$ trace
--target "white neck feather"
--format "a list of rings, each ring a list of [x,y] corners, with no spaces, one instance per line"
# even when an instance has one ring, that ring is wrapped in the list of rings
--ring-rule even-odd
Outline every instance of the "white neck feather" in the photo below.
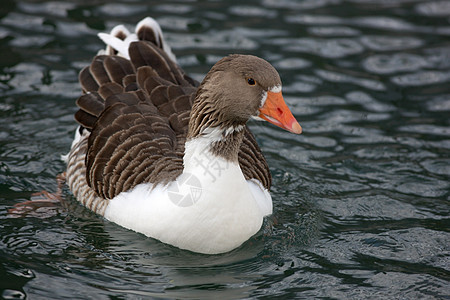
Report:
[[[202,131],[200,135],[187,141],[185,145],[184,164],[185,169],[191,167],[192,163],[196,164],[201,155],[205,160],[208,155],[208,159],[215,160],[220,159],[211,153],[210,149],[213,143],[221,141],[225,138],[230,134],[236,131],[241,131],[244,129],[244,125],[239,125],[239,126],[223,129],[216,127],[211,128],[207,128]],[[219,158],[222,160],[225,160],[223,158]]]

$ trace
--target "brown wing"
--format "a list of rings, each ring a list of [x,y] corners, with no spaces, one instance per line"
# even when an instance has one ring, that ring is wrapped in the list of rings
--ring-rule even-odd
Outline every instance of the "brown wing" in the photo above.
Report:
[[[247,126],[246,125],[243,141],[240,148],[238,159],[241,169],[244,175],[247,180],[251,179],[255,179],[259,181],[267,190],[270,190],[271,184],[271,176],[268,165],[263,154],[260,149],[257,143],[255,138]]]
[[[114,54],[96,56],[90,65],[80,72],[79,79],[85,93],[76,101],[80,109],[75,115],[76,120],[85,128],[91,131],[89,138],[86,159],[86,178],[89,185],[101,198],[110,199],[142,182],[165,183],[173,180],[180,175],[183,169],[183,154],[190,113],[198,83],[185,75],[178,65],[171,61],[163,50],[150,41],[155,41],[154,35],[151,29],[144,27],[145,33],[141,32],[137,34],[147,40],[132,43],[129,49],[130,61]],[[246,132],[239,156],[239,161],[246,179],[257,178],[266,188],[270,187],[270,174],[265,160],[252,134],[246,127]]]

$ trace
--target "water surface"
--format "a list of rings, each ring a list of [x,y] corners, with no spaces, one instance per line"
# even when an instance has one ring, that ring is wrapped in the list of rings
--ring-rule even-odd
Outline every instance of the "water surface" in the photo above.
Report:
[[[64,298],[128,299],[143,298],[217,298],[448,299],[450,275],[449,193],[450,189],[450,6],[448,1],[323,0],[205,1],[70,1],[20,1],[2,0],[0,11],[0,233],[0,292],[3,298],[59,299]],[[73,119],[75,100],[81,92],[76,76],[102,46],[95,34],[122,23],[132,26],[147,15],[156,18],[163,28],[165,36],[186,72],[200,80],[218,59],[230,53],[254,54],[269,60],[281,73],[284,97],[305,131],[301,136],[295,136],[273,126],[252,121],[250,125],[269,163],[273,178],[274,215],[266,220],[262,230],[240,248],[222,255],[206,256],[177,249],[115,225],[79,206],[66,190],[62,205],[42,207],[21,217],[11,218],[7,211],[15,205],[35,198],[33,194],[42,190],[57,192],[56,176],[66,168],[59,158],[69,150],[76,124]]]

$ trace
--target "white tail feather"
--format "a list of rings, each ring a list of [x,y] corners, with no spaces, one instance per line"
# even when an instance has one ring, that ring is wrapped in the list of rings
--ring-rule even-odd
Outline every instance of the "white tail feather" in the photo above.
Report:
[[[163,41],[163,36],[162,31],[159,25],[153,18],[147,17],[146,17],[137,24],[135,30],[136,34],[142,27],[148,27],[152,28],[156,36],[156,42],[159,42],[159,40]],[[163,45],[156,45],[160,47]]]
[[[125,36],[129,36],[130,34],[130,33],[127,28],[123,25],[117,25],[111,30],[110,34],[114,36],[117,36],[121,31]]]
[[[139,32],[138,31],[141,27],[146,26],[152,28],[155,33],[157,40],[161,40],[162,41],[162,45],[157,45],[162,48],[173,62],[177,62],[176,57],[172,52],[170,47],[166,42],[163,36],[163,34],[160,26],[157,22],[157,21],[150,17],[146,17],[137,24],[136,27],[135,32]]]
[[[152,28],[152,29],[156,36],[156,42],[162,41],[162,45],[156,45],[162,48],[173,62],[176,62],[176,58],[171,49],[164,40],[162,31],[158,23],[151,17],[147,17],[142,20],[136,25],[135,33],[131,33],[122,25],[118,25],[113,28],[109,34],[105,33],[99,33],[98,36],[107,46],[106,50],[100,50],[98,54],[109,54],[109,47],[110,47],[116,50],[120,56],[130,59],[128,50],[131,43],[138,40],[136,33],[144,26]],[[122,40],[116,37],[119,32],[123,32],[126,36],[125,40]]]
[[[103,33],[99,33],[98,36],[105,44],[111,47],[117,51],[118,51],[118,55],[122,56],[128,59],[130,59],[128,51],[130,44],[135,41],[138,41],[137,36],[133,34],[128,35],[126,39],[122,40],[110,34]]]

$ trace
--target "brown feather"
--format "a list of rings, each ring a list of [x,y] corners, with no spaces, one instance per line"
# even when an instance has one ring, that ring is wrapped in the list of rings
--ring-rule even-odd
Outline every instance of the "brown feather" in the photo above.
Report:
[[[146,81],[147,81],[155,77],[158,77],[158,75],[151,67],[147,66],[141,66],[143,67],[139,67],[137,71],[135,80],[138,84],[138,85],[141,89],[145,89],[149,94],[153,88],[160,84],[155,82],[156,84],[157,85],[151,87],[151,89],[147,89],[146,86]]]
[[[98,93],[103,99],[107,99],[109,97],[114,95],[121,94],[123,91],[123,87],[120,85],[114,82],[109,82],[100,86]]]
[[[122,79],[127,75],[132,74],[134,73],[133,68],[133,67],[130,62],[130,61],[122,57],[113,55],[115,56],[107,56],[105,60],[104,61],[104,66],[107,73],[112,82],[115,82],[119,84],[122,84]]]
[[[142,66],[151,66],[156,73],[161,77],[166,80],[176,83],[177,82],[169,65],[167,61],[161,53],[161,50],[154,45],[150,43],[144,42],[134,42],[130,44],[129,51],[131,61],[136,69]]]
[[[88,66],[84,68],[83,68],[79,74],[79,81],[82,87],[84,93],[85,92],[93,92],[98,90],[99,86],[92,75],[91,75],[89,66]]]
[[[104,60],[109,56],[102,55],[100,55],[95,57],[91,64],[89,68],[91,74],[99,86],[106,83],[111,82],[111,80],[104,66]]]
[[[90,93],[82,95],[77,99],[76,104],[80,109],[94,116],[98,117],[103,110],[104,108],[104,100],[99,96],[97,92],[90,92]]]
[[[77,111],[74,116],[75,120],[82,126],[85,128],[92,129],[97,119],[97,116],[92,115],[80,109],[80,110]]]

